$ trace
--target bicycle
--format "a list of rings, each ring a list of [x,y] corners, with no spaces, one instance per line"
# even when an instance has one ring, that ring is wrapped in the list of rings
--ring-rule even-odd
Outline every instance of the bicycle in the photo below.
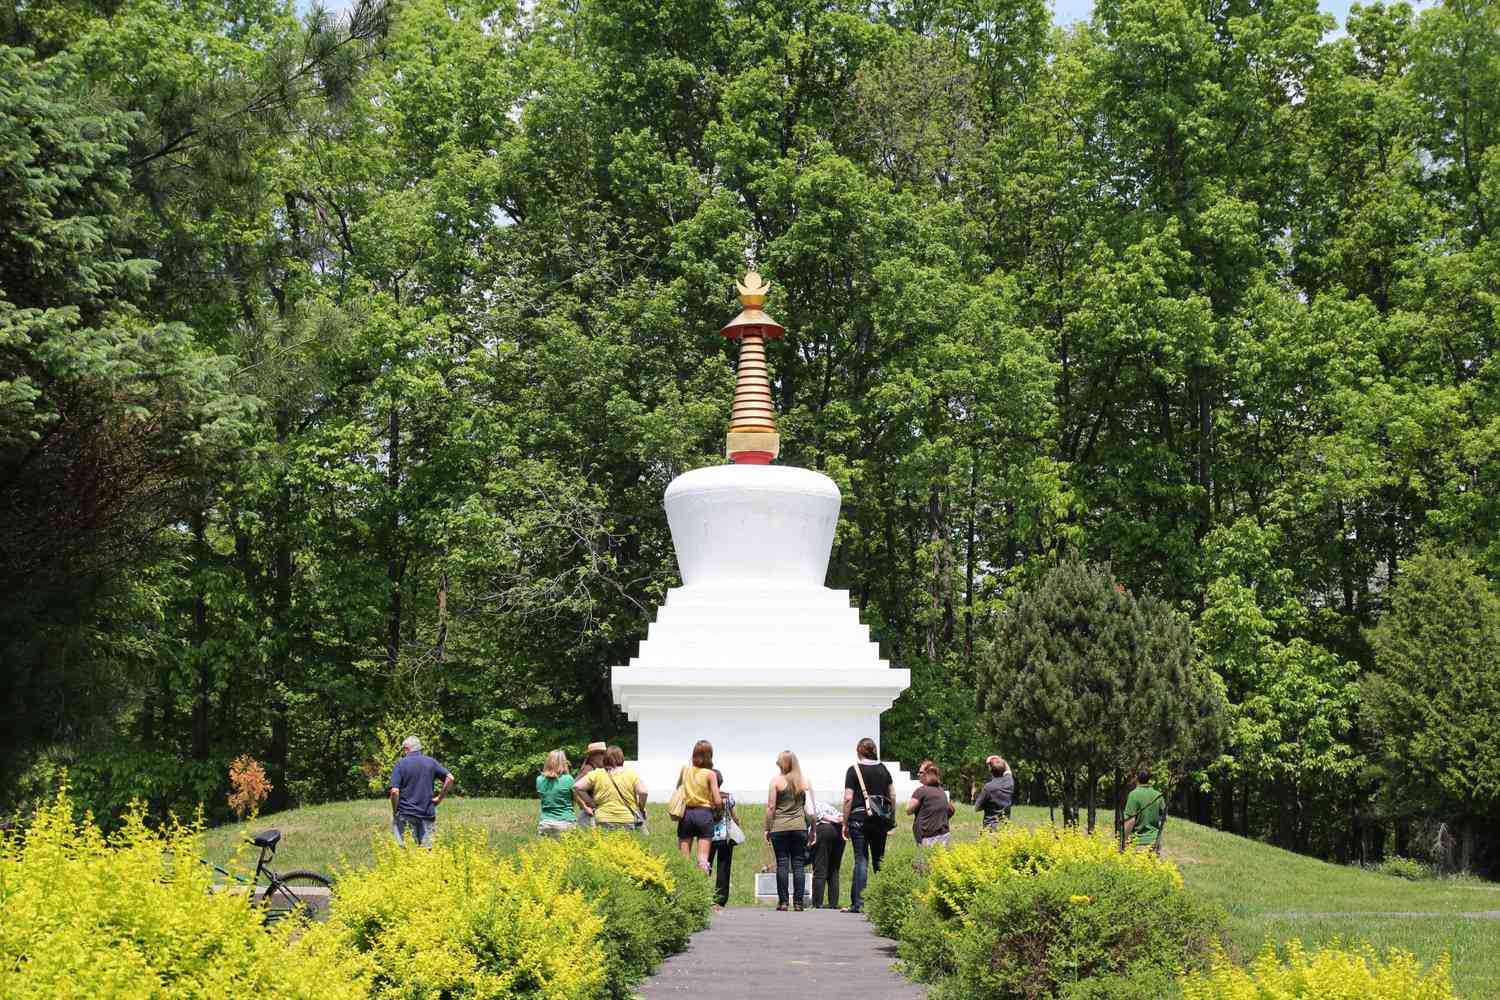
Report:
[[[269,867],[281,838],[280,830],[268,829],[251,836],[248,841],[261,850],[254,875],[248,880],[206,860],[201,861],[222,875],[243,885],[251,886],[252,902],[264,908],[266,923],[273,923],[289,915],[312,919],[326,910],[333,885],[332,880],[317,872],[302,870],[279,873]],[[260,884],[264,876],[266,885]]]

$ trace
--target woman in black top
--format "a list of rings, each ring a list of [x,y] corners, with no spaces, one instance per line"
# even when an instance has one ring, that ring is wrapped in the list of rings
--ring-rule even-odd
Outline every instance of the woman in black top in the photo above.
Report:
[[[888,829],[885,821],[878,816],[870,817],[865,796],[882,796],[888,803],[891,799],[894,782],[890,772],[878,759],[878,752],[874,739],[864,738],[857,743],[857,763],[849,767],[846,773],[843,809],[844,815],[844,837],[853,842],[854,862],[850,905],[844,912],[862,913],[862,899],[871,864],[878,873],[884,856]]]

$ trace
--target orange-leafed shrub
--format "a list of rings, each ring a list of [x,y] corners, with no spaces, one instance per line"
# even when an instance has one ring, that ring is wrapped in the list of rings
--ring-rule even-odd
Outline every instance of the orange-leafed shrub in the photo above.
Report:
[[[227,802],[241,820],[248,814],[255,813],[268,797],[273,786],[261,764],[248,754],[242,754],[231,762],[229,769],[229,781],[231,790]]]

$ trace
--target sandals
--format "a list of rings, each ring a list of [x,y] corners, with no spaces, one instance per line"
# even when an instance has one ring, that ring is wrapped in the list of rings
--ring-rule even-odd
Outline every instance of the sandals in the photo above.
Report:
[[[778,904],[776,908],[777,912],[785,912],[788,910],[788,906],[785,904]]]

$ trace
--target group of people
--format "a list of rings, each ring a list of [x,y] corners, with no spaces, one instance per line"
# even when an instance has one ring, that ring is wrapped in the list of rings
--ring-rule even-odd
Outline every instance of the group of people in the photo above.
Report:
[[[896,826],[893,776],[879,759],[874,739],[864,738],[855,746],[856,761],[846,771],[841,800],[819,797],[803,773],[795,752],[780,752],[767,788],[764,838],[774,852],[778,910],[804,910],[807,865],[812,865],[811,906],[860,913],[869,873],[880,869],[889,832]],[[638,773],[625,766],[621,748],[592,742],[576,777],[569,774],[567,757],[559,750],[550,753],[536,785],[541,805],[538,833],[556,836],[578,826],[642,830],[646,825],[647,786]],[[734,796],[725,791],[723,774],[714,765],[712,744],[699,739],[678,776],[672,805],[680,850],[715,879],[715,901],[720,906],[727,904],[734,848],[746,840]],[[949,820],[955,810],[936,763],[925,760],[919,768],[920,784],[905,805],[917,843],[927,846],[949,843]],[[992,775],[976,803],[990,829],[1009,814],[1016,784],[1007,763],[997,756],[987,762]],[[854,859],[849,905],[839,907],[841,868],[846,844],[852,846]]]
[[[764,838],[774,852],[778,910],[805,909],[806,864],[813,864],[811,906],[860,913],[870,871],[879,872],[890,832],[897,825],[893,775],[879,759],[875,740],[864,737],[855,746],[856,761],[846,770],[841,801],[818,798],[792,750],[779,752],[767,790]],[[591,742],[575,777],[564,750],[551,750],[535,783],[540,801],[539,834],[554,837],[579,827],[644,831],[649,790],[640,775],[626,765],[621,747]],[[734,848],[746,840],[734,796],[724,791],[724,776],[714,765],[712,744],[699,739],[679,774],[671,805],[680,850],[715,880],[715,903],[727,905]],[[455,782],[452,773],[422,752],[419,739],[410,736],[390,777],[393,833],[398,845],[407,837],[429,848],[436,825],[436,807]],[[915,841],[921,846],[946,846],[951,838],[949,822],[956,810],[935,762],[925,759],[918,767],[919,784],[905,804]],[[1164,796],[1150,787],[1150,771],[1142,768],[1126,805],[1122,841],[1157,850],[1167,810]],[[1014,775],[1004,758],[992,755],[985,762],[991,775],[973,804],[991,831],[1010,815],[1016,787]],[[854,861],[849,905],[839,908],[840,871],[846,844],[852,845]]]

